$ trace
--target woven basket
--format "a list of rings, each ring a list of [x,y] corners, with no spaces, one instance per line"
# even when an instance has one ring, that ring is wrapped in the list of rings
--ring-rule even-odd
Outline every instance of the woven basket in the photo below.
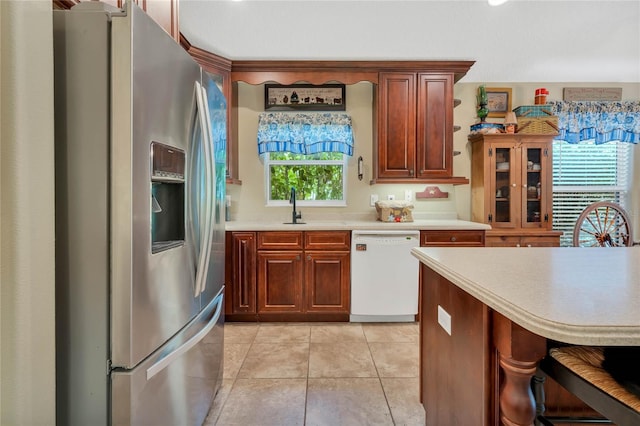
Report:
[[[517,133],[526,134],[558,134],[558,118],[542,106],[538,108],[524,107],[519,107],[515,110],[517,117]]]
[[[554,116],[543,118],[537,118],[517,117],[517,133],[524,134],[558,134],[558,118]]]
[[[381,202],[376,202],[375,207],[376,207],[377,219],[383,222],[413,222],[412,211],[413,205],[403,201],[387,202],[383,201]]]

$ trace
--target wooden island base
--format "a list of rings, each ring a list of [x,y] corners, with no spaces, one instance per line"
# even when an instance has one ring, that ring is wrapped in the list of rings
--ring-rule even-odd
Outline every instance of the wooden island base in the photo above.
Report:
[[[426,425],[533,425],[536,413],[536,404],[530,385],[539,361],[546,355],[547,339],[528,331],[463,291],[426,266],[422,264],[421,368],[421,399],[426,411]],[[552,381],[546,380],[546,392],[552,401],[551,410],[559,414],[597,414]],[[451,336],[445,329],[449,315]]]

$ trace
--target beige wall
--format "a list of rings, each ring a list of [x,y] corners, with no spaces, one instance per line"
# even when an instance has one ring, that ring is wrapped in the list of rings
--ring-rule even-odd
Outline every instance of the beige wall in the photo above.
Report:
[[[42,425],[55,425],[54,232],[53,105],[52,6],[50,0],[0,1],[0,76],[2,92],[0,98],[0,218],[0,422],[3,426]]]
[[[352,117],[355,137],[355,154],[349,161],[347,199],[347,206],[342,208],[308,207],[300,208],[305,218],[324,218],[354,214],[375,214],[375,209],[369,206],[370,194],[378,194],[381,199],[385,199],[387,194],[394,194],[398,200],[404,198],[404,190],[422,191],[426,185],[384,184],[369,185],[372,174],[372,101],[373,86],[369,82],[347,86],[346,98],[347,112]],[[239,168],[242,185],[228,185],[227,189],[232,198],[232,220],[252,220],[261,219],[288,220],[290,212],[290,207],[265,207],[264,168],[257,154],[256,138],[258,114],[264,110],[263,87],[239,83]],[[467,141],[470,126],[476,122],[475,97],[478,83],[457,83],[454,90],[454,96],[463,101],[454,111],[454,122],[463,128],[454,134],[454,150],[461,151],[460,155],[454,157],[454,175],[470,177],[470,148]],[[535,88],[544,87],[550,91],[549,100],[561,100],[563,87],[623,87],[623,100],[640,100],[640,84],[601,84],[587,83],[555,84],[541,83],[513,84],[496,82],[486,83],[488,87],[512,87],[512,107],[534,104]],[[415,200],[415,211],[427,214],[452,212],[461,219],[470,220],[470,185],[439,185],[442,191],[449,192],[449,199]],[[356,158],[362,155],[365,167],[365,175],[362,181],[357,180]],[[636,155],[636,163],[640,163],[640,155]],[[488,119],[499,123],[501,119]],[[635,207],[640,202],[635,200]],[[635,169],[640,171],[640,165]]]

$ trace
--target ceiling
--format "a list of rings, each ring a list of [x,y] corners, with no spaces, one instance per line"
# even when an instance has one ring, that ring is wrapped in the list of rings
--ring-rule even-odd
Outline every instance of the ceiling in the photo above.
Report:
[[[464,78],[462,82],[603,82],[640,83],[640,0],[512,0],[502,6],[492,7],[484,0],[377,0],[295,0],[283,1],[261,0],[180,0],[180,30],[192,45],[233,60],[475,60],[475,64]]]

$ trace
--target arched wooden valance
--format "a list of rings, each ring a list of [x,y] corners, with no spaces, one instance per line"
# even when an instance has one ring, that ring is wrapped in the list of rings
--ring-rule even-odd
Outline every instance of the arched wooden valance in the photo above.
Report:
[[[322,84],[335,82],[350,84],[367,81],[377,85],[379,72],[390,72],[415,71],[437,73],[454,73],[456,81],[463,77],[475,61],[305,61],[251,60],[253,61],[232,61],[232,67],[231,78],[232,82],[244,82],[250,84],[260,84],[271,82],[282,84],[306,83],[315,84]]]

